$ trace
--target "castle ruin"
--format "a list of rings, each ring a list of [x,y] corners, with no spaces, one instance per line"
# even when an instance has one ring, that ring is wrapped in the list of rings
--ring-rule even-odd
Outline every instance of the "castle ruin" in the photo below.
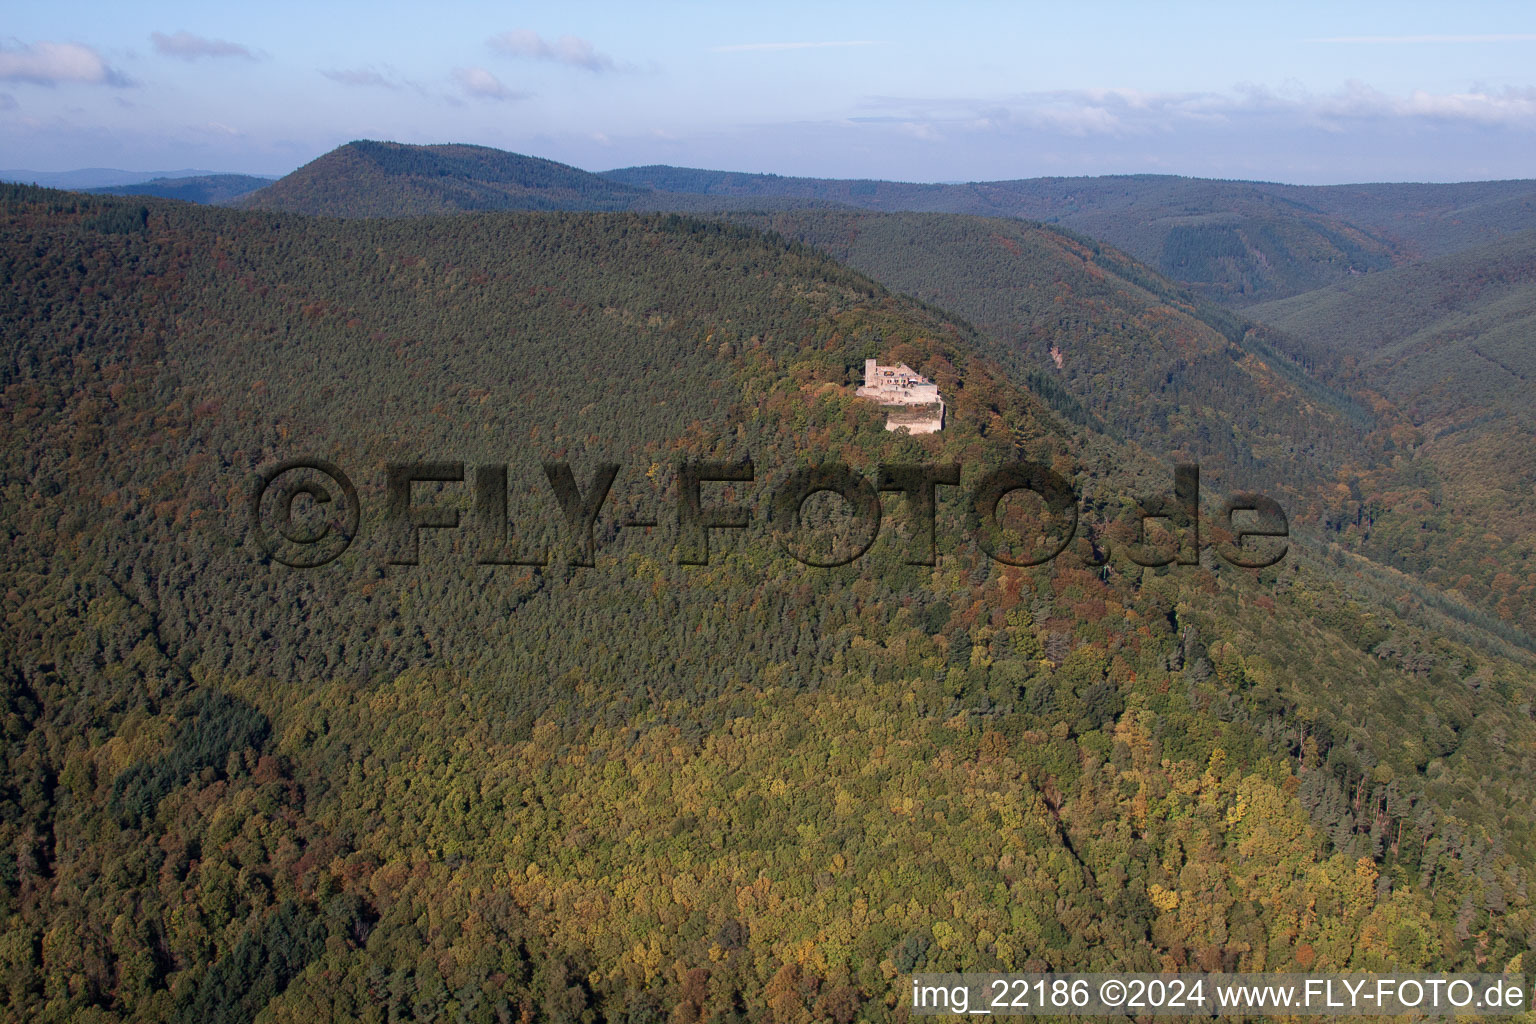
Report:
[[[943,428],[945,406],[936,384],[903,363],[892,366],[879,365],[876,359],[866,359],[864,384],[855,391],[857,395],[889,407],[886,430],[906,430],[913,434],[935,433]]]

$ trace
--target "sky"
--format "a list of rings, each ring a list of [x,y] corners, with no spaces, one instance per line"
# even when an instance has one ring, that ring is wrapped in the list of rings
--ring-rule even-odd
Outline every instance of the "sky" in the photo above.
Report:
[[[1536,5],[1508,3],[997,3],[559,3],[319,4],[272,1],[259,4],[157,3],[36,3],[12,5],[0,27],[0,167],[47,171],[101,167],[283,174],[351,139],[473,143],[551,158],[591,170],[655,163],[796,175],[954,181],[1107,173],[1166,173],[1302,183],[1477,180],[1536,176]]]

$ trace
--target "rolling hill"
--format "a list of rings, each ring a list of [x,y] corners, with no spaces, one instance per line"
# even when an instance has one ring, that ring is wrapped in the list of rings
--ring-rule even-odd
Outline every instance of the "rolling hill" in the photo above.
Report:
[[[1469,410],[1477,415],[1497,408],[1514,410],[1536,368],[1536,349],[1527,343],[1536,309],[1536,231],[1527,231],[1481,246],[1304,295],[1254,307],[1253,316],[1307,338],[1346,359],[1388,392],[1411,402],[1418,423],[1428,425],[1467,406],[1468,397],[1477,396],[1490,404]]]
[[[1313,204],[1335,216],[1369,228],[1406,243],[1406,254],[1414,259],[1444,255],[1536,227],[1536,183],[1528,179],[1444,184],[1424,183],[1394,183],[1306,187],[1274,186],[1275,193]]]
[[[1287,296],[1536,225],[1536,183],[1529,181],[1479,182],[1448,185],[1393,184],[1337,186],[1301,186],[1146,175],[1036,179],[958,184],[915,184],[885,181],[799,178],[654,166],[605,172],[614,181],[666,191],[740,200],[753,195],[827,201],[874,210],[959,213],[1054,222],[1115,246],[1215,300],[1239,306]]]
[[[485,147],[465,145],[414,146],[388,142],[356,141],[333,150],[272,184],[237,201],[240,207],[340,217],[389,217],[460,211],[519,209],[546,210],[625,210],[649,190],[617,182],[562,164]]]
[[[1114,246],[1210,299],[1239,307],[1297,294],[1536,226],[1536,185],[1529,181],[1428,185],[1298,186],[1153,175],[1029,179],[961,184],[919,184],[871,180],[812,179],[658,166],[614,170],[598,175],[550,161],[477,146],[414,146],[383,142],[352,142],[325,155],[267,187],[237,200],[246,208],[348,217],[416,215],[477,210],[640,210],[694,213],[856,209],[896,212],[952,213],[1053,222]]]

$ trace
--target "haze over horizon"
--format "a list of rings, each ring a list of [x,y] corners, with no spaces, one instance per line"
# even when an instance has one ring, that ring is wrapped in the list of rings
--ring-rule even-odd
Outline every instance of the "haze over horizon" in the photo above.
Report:
[[[607,3],[544,12],[479,4],[435,12],[431,24],[405,6],[317,10],[284,4],[242,13],[165,2],[146,9],[36,7],[13,12],[9,37],[0,42],[0,165],[46,172],[88,167],[211,167],[231,172],[282,174],[353,138],[472,143],[536,155],[595,170],[654,163],[818,177],[975,181],[1054,175],[1156,173],[1316,184],[1376,181],[1449,181],[1528,177],[1536,151],[1536,16],[1507,4],[1480,3],[1449,10],[1369,2],[1344,11],[1308,3],[1282,11],[1221,9],[1154,11],[1117,3],[1098,4],[1090,12],[975,4],[940,18],[914,7],[858,4],[830,12],[792,3],[766,11],[699,9],[666,19]]]

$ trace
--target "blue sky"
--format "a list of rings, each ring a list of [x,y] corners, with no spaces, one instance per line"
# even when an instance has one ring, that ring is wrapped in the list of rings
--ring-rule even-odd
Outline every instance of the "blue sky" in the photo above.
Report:
[[[550,157],[593,170],[655,162],[805,175],[977,181],[1054,174],[1157,172],[1312,183],[1529,177],[1536,173],[1536,6],[1512,4],[946,3],[752,4],[272,4],[34,4],[9,9],[0,38],[0,167],[55,170],[92,166],[283,173],[352,138],[477,143]]]

